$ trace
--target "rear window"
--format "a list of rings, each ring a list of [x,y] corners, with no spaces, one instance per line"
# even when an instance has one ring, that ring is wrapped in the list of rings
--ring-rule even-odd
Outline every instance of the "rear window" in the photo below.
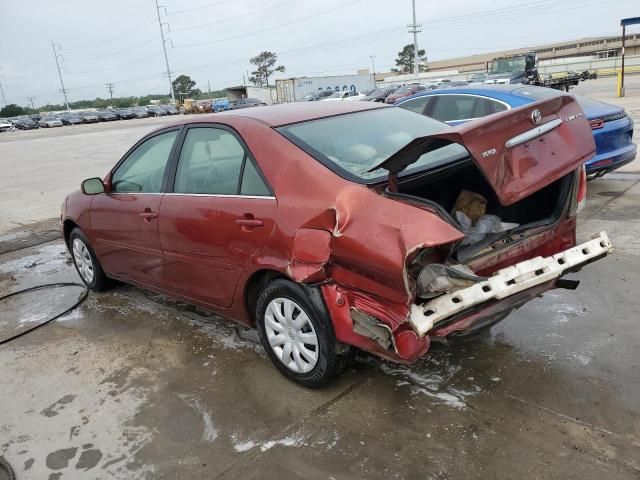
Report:
[[[416,138],[432,134],[450,127],[442,122],[397,107],[388,107],[309,121],[281,127],[277,130],[316,159],[343,177],[361,183],[374,183],[386,179],[388,173],[381,168],[371,172],[367,171],[385,160]],[[451,144],[423,155],[402,174],[406,174],[466,157],[469,152],[459,144]]]

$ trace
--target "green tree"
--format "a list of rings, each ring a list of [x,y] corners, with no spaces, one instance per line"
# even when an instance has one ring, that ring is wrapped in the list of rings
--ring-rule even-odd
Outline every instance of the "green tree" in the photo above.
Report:
[[[397,68],[392,68],[392,71],[398,73],[412,73],[414,66],[414,53],[415,49],[413,44],[406,44],[398,54],[397,58],[395,61]],[[426,62],[425,51],[424,49],[418,49],[419,65],[419,70],[425,71],[426,69],[422,62]]]
[[[193,87],[197,84],[189,76],[185,75],[179,75],[172,83],[174,94],[182,99],[191,97]]]
[[[0,110],[0,117],[12,117],[22,115],[26,114],[25,113],[25,109],[15,104],[9,104]]]
[[[281,65],[276,67],[277,60],[277,56],[274,52],[264,51],[250,59],[250,63],[256,66],[256,70],[252,71],[252,75],[249,79],[250,82],[257,86],[269,86],[268,80],[271,75],[276,72],[285,72],[285,67]]]

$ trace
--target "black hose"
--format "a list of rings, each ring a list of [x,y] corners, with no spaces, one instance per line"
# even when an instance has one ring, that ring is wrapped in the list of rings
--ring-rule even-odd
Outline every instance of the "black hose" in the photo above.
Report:
[[[11,466],[4,457],[0,456],[0,479],[5,480],[15,480],[15,474]]]
[[[19,294],[31,291],[54,287],[69,286],[82,287],[84,291],[75,304],[61,313],[36,325],[9,338],[0,341],[0,346],[10,341],[20,337],[32,331],[49,323],[70,312],[83,302],[88,297],[88,288],[83,284],[75,282],[60,282],[58,283],[53,283],[40,285],[16,291],[0,297],[0,301]],[[2,466],[1,461],[0,466]]]

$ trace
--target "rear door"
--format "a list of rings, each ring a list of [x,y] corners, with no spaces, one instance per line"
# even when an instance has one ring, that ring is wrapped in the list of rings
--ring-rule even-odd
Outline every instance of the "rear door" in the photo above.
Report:
[[[109,181],[110,187],[107,193],[97,195],[93,198],[91,208],[91,221],[92,243],[103,266],[107,272],[145,284],[156,286],[170,290],[172,286],[171,281],[166,275],[158,233],[158,217],[164,189],[168,176],[168,164],[180,128],[175,128],[157,134],[143,141],[133,148],[111,173]]]
[[[160,237],[166,261],[178,293],[192,299],[223,308],[230,306],[240,277],[254,256],[262,249],[274,227],[277,213],[276,200],[256,163],[241,138],[233,131],[221,125],[195,125],[186,130],[172,181],[173,189],[165,195],[160,212]]]

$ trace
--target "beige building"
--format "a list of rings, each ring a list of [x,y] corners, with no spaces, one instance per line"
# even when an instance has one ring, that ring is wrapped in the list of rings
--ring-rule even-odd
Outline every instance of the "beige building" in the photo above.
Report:
[[[592,56],[596,58],[605,58],[621,56],[622,36],[613,37],[596,37],[532,47],[509,50],[429,62],[429,71],[452,70],[457,70],[461,73],[486,69],[486,63],[498,57],[535,51],[539,60],[548,60],[567,57],[579,57]],[[627,34],[626,39],[626,56],[640,55],[640,34]]]

